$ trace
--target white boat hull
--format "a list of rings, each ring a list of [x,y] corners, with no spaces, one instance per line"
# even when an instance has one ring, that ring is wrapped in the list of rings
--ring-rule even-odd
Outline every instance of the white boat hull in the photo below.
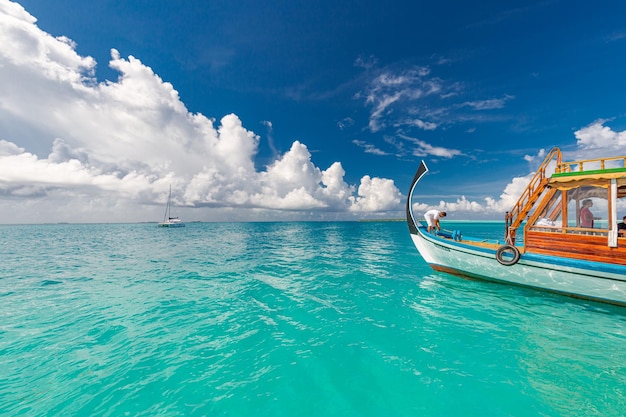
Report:
[[[185,225],[184,223],[180,222],[164,222],[158,224],[158,227],[166,227],[171,228],[184,227]]]
[[[461,276],[534,288],[585,299],[626,306],[626,266],[603,264],[595,262],[575,260],[558,257],[522,254],[518,262],[509,266],[499,263],[496,258],[496,250],[477,247],[428,234],[423,226],[417,226],[417,233],[411,233],[411,237],[417,249],[424,259],[433,269]]]

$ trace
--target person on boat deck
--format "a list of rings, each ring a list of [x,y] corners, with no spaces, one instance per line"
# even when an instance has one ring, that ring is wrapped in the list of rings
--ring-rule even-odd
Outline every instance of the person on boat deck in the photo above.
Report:
[[[593,203],[590,199],[586,199],[582,201],[583,206],[580,211],[580,226],[584,228],[594,228],[594,217],[590,209]]]
[[[440,217],[446,217],[446,212],[434,209],[426,212],[424,216],[427,223],[428,229],[427,227],[428,233],[435,229],[438,231],[441,229],[439,221]]]
[[[618,223],[617,226],[618,232],[618,236],[625,237],[626,237],[626,216],[624,216],[621,223]]]

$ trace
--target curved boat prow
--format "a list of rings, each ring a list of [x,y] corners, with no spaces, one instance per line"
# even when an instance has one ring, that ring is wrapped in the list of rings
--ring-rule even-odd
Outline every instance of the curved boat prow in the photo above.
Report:
[[[411,204],[412,199],[414,190],[417,184],[420,180],[428,171],[428,169],[424,161],[421,161],[421,163],[417,170],[410,187],[406,205],[406,216],[409,229],[411,234],[418,234],[417,224],[412,211]]]

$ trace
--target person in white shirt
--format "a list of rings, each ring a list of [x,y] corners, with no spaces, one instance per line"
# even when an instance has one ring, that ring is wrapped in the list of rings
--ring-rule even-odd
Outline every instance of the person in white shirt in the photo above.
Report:
[[[432,233],[431,232],[434,228],[438,231],[441,229],[439,221],[440,217],[446,217],[446,212],[434,209],[426,212],[424,216],[427,223],[428,229],[428,233]]]

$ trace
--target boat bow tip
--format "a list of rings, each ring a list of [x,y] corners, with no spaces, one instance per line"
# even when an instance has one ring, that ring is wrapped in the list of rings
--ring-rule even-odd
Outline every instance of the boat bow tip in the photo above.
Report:
[[[417,234],[418,231],[415,219],[412,212],[411,203],[414,190],[416,185],[420,180],[428,171],[428,169],[424,161],[422,160],[416,172],[410,187],[409,192],[407,197],[406,210],[406,216],[409,229],[411,234]]]

